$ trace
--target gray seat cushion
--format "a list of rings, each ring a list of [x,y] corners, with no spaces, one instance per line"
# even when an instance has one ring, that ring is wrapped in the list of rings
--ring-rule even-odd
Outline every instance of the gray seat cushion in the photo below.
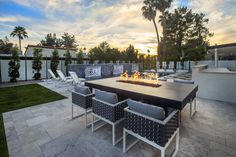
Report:
[[[190,84],[194,84],[194,81],[192,80],[188,80],[178,79],[174,79],[174,82],[177,83]]]
[[[85,86],[77,85],[74,87],[75,92],[79,92],[78,93],[86,95],[91,94],[91,92],[89,88]]]
[[[132,110],[141,114],[154,118],[154,119],[163,120],[165,119],[165,112],[163,108],[151,105],[136,101],[132,100],[128,100],[128,102],[127,103],[130,109],[131,110]]]
[[[98,90],[96,88],[95,93],[95,98],[99,100],[101,100],[107,102],[111,104],[115,104],[118,103],[118,99],[117,94],[104,91]]]

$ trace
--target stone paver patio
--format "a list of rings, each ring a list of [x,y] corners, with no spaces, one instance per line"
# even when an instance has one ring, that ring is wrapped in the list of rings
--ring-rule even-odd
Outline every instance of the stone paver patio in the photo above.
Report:
[[[84,119],[83,117],[71,120],[71,96],[70,92],[66,90],[67,86],[60,88],[54,84],[44,82],[40,84],[59,93],[68,97],[67,99],[18,110],[6,113],[3,114],[8,147],[10,157],[95,157],[144,157],[160,156],[160,151],[142,142],[141,141],[125,154],[122,151],[122,141],[114,147],[111,141],[111,126],[107,125],[93,133],[91,132],[91,128],[84,128]],[[182,121],[180,129],[180,149],[177,157],[231,157],[236,156],[236,104],[230,104],[223,102],[202,99],[198,99],[198,111],[192,119],[189,118],[189,107],[185,108],[182,113]],[[77,113],[81,112],[79,108],[75,108]],[[171,152],[172,148],[168,150]],[[120,131],[122,128],[120,125]]]

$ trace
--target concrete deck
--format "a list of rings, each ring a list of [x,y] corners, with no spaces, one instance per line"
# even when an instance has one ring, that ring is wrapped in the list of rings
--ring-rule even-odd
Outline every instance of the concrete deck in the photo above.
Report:
[[[152,147],[147,144],[140,142],[125,154],[122,151],[122,142],[121,142],[115,146],[112,146],[111,126],[107,125],[93,133],[91,132],[91,128],[85,128],[84,121],[84,117],[71,120],[71,96],[70,92],[66,90],[68,86],[60,88],[56,85],[51,83],[42,82],[40,84],[59,93],[68,97],[68,99],[53,102],[10,112],[3,114],[7,141],[10,157],[95,157],[149,157],[160,156],[159,150]],[[198,105],[197,110],[198,110],[193,119],[189,119],[189,106],[185,108],[182,113],[182,121],[180,129],[180,149],[177,156],[180,157],[232,157],[236,156],[236,104],[230,104],[223,102],[201,99],[197,99]],[[171,147],[166,156],[169,156],[173,148]],[[81,113],[80,109],[76,107],[76,113]],[[118,130],[121,134],[122,126]],[[131,137],[129,141],[133,140]]]

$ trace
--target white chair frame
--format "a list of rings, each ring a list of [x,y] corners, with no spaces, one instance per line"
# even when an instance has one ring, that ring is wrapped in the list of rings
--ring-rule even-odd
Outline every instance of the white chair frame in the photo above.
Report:
[[[168,141],[165,145],[164,147],[159,145],[152,141],[148,140],[148,139],[143,137],[138,134],[137,134],[132,131],[128,130],[124,128],[123,131],[123,153],[125,153],[130,149],[140,140],[141,140],[146,143],[149,144],[154,147],[160,150],[161,152],[161,157],[165,157],[165,152],[167,148],[170,144],[174,138],[175,136],[176,138],[176,146],[175,150],[172,155],[172,157],[174,157],[176,156],[179,149],[179,128],[176,129],[176,130]],[[159,120],[133,111],[128,111],[134,113],[136,113],[135,114],[146,118],[152,120],[150,121],[155,121],[159,123],[164,125],[165,124],[176,114],[176,111],[172,112],[164,121],[161,121]],[[136,140],[132,143],[126,148],[126,136],[129,134],[137,138],[137,140]],[[125,109],[126,111],[126,108]]]
[[[86,80],[83,78],[79,78],[75,72],[71,71],[69,71],[69,73],[75,84],[82,84],[83,80],[84,81]]]
[[[48,69],[48,71],[52,78],[53,79],[58,81],[59,79],[59,78],[55,76],[55,75],[51,69]]]
[[[92,113],[92,132],[93,132],[104,126],[108,123],[108,124],[112,125],[112,143],[114,147],[117,143],[119,143],[123,138],[124,137],[120,137],[120,138],[116,140],[115,133],[115,129],[116,125],[117,125],[124,121],[124,118],[122,118],[119,120],[115,122],[111,122],[111,121],[104,118],[94,113]],[[102,120],[107,123],[102,124],[99,126],[95,128],[94,127],[94,122],[95,124],[94,118],[97,118]],[[116,105],[118,105],[128,100],[124,100],[119,102],[114,105],[111,104],[101,100],[96,99],[97,101],[101,101],[103,103],[113,107]]]
[[[57,70],[57,72],[60,78],[63,82],[73,82],[73,79],[70,77],[65,77],[65,76],[62,72],[61,70]]]

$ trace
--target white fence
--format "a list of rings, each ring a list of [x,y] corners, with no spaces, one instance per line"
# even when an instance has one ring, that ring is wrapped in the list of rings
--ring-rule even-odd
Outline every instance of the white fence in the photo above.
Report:
[[[223,67],[228,68],[234,70],[236,70],[236,60],[219,60],[218,63],[218,67]],[[214,60],[206,60],[202,61],[198,61],[197,63],[198,65],[202,65],[204,64],[208,65],[209,68],[211,68],[215,67],[215,64]],[[195,62],[193,61],[186,61],[185,60],[183,69],[190,69],[190,70],[193,68],[191,67],[195,65]],[[173,69],[174,67],[174,62],[170,62],[169,65],[169,69]],[[179,62],[177,62],[177,69],[182,69],[181,63]],[[167,67],[166,62],[163,62],[163,68],[166,68]],[[157,67],[159,67],[159,63],[157,63]]]
[[[20,74],[20,78],[17,80],[32,80],[34,75],[34,71],[32,68],[32,57],[28,57],[26,60],[25,57],[20,56],[20,68],[19,70]],[[6,57],[6,56],[1,57],[0,55],[0,82],[8,82],[10,79],[8,75],[8,68],[9,68],[8,64],[10,60],[10,56]],[[42,68],[40,72],[41,74],[41,78],[48,78],[51,76],[50,75],[47,71],[50,67],[50,62],[51,64],[50,58],[45,59],[45,57],[42,61]],[[219,60],[218,64],[219,67],[223,67],[228,68],[232,70],[236,70],[236,60]],[[206,64],[207,64],[209,68],[216,66],[214,60],[207,60],[205,61],[199,61],[198,63],[199,65]],[[60,58],[60,60],[58,68],[58,69],[62,70],[66,75],[66,71],[65,62],[64,58]],[[184,69],[192,69],[192,66],[196,65],[194,64],[196,63],[192,61],[191,60],[189,65],[189,61],[185,61],[187,62],[184,62]],[[173,69],[174,67],[174,62],[170,62],[169,65],[169,69]],[[182,69],[181,63],[179,62],[177,62],[177,69]],[[74,58],[72,61],[72,64],[76,64],[76,60]],[[84,64],[88,64],[88,60],[84,60]],[[163,65],[164,69],[166,67],[166,63],[164,61]],[[159,66],[159,63],[157,63],[157,66]]]
[[[26,61],[24,57],[21,57],[20,62],[20,66],[19,73],[20,71],[20,76],[18,80],[32,80],[34,75],[34,71],[32,68],[32,58],[27,58]],[[0,59],[0,82],[8,82],[10,79],[8,73],[8,68],[9,68],[8,64],[10,60],[10,58],[9,57],[5,58],[7,57]],[[47,70],[48,68],[49,70],[50,66],[51,60],[48,58],[47,60],[45,59],[42,60],[42,68],[40,72],[41,74],[41,78],[49,78],[50,76],[50,75]],[[66,74],[66,70],[65,61],[64,59],[60,59],[58,67],[58,69],[63,71],[64,74]],[[72,60],[72,64],[76,64],[76,60]]]

